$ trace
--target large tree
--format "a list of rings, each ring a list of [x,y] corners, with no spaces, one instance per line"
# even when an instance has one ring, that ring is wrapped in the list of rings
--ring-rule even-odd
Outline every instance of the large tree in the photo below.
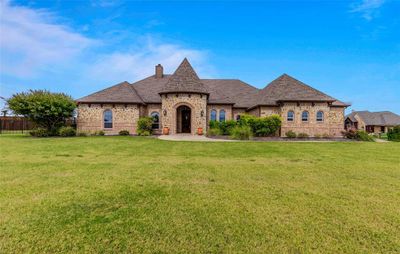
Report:
[[[30,90],[29,92],[25,92],[14,94],[11,98],[7,100],[9,107],[15,114],[22,115],[26,117],[39,126],[45,128],[50,132],[55,133],[59,127],[65,124],[66,119],[72,116],[73,112],[76,107],[76,104],[70,96],[63,93],[54,93],[44,90]]]

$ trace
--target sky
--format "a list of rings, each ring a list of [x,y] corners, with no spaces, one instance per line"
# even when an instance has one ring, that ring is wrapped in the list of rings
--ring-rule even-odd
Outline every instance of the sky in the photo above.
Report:
[[[201,78],[234,78],[242,80],[260,89],[282,74],[286,73],[338,99],[353,104],[346,110],[392,111],[400,115],[400,0],[296,1],[292,0],[278,1],[202,1],[192,2],[100,0],[96,1],[18,1],[0,0],[0,96],[7,98],[13,94],[31,89],[45,89],[55,92],[64,92],[76,99],[123,81],[134,82],[154,73],[154,66],[161,63],[166,73],[172,73],[183,59],[187,57]]]

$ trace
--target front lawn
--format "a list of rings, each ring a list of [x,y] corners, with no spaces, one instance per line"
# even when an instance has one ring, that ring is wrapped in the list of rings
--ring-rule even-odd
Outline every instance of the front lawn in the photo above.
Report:
[[[333,143],[243,142],[211,143],[169,142],[151,138],[125,137],[33,138],[15,135],[0,137],[0,253],[144,253],[229,253],[233,252],[252,253],[400,253],[400,143],[371,143],[353,142]]]

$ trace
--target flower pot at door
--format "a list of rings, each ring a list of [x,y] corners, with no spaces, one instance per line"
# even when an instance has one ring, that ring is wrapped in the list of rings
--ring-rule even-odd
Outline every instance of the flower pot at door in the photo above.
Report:
[[[198,128],[198,132],[197,130],[198,135],[203,135],[203,128]]]
[[[163,134],[165,135],[169,135],[169,127],[164,127],[163,130]]]

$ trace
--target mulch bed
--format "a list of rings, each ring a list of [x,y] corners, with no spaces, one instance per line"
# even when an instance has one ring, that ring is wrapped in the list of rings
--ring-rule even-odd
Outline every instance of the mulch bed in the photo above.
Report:
[[[344,138],[316,138],[312,137],[304,138],[297,138],[277,137],[253,137],[249,140],[254,141],[278,141],[297,142],[311,141],[313,142],[322,141],[326,142],[328,141],[347,142],[354,142],[355,140],[348,139]],[[231,140],[233,139],[229,136],[225,135],[221,135],[217,136],[211,136],[208,138],[217,139]]]

